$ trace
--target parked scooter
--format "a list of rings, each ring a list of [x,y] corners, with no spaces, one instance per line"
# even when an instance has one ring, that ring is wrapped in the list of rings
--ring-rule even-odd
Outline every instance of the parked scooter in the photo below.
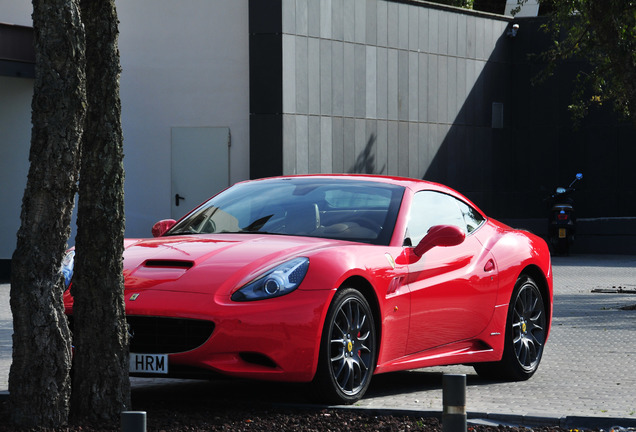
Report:
[[[576,229],[576,217],[573,205],[574,201],[572,195],[575,190],[574,185],[583,178],[583,173],[578,173],[567,188],[561,187],[557,187],[555,193],[546,198],[550,209],[549,218],[548,236],[549,244],[553,252],[562,255],[569,255],[569,249],[573,242]]]

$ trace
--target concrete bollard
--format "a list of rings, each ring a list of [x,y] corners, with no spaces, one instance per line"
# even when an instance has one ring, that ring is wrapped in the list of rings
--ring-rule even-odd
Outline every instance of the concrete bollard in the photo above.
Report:
[[[445,374],[443,377],[443,404],[442,427],[442,432],[467,432],[466,398],[466,374]]]
[[[121,432],[146,432],[146,411],[122,411],[121,414]]]

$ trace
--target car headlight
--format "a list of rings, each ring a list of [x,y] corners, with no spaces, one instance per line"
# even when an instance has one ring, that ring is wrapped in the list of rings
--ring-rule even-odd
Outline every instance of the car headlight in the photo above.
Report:
[[[74,259],[75,251],[73,250],[68,251],[63,259],[61,267],[61,271],[64,277],[65,289],[69,287],[73,274],[74,268]]]
[[[268,272],[244,286],[235,292],[231,297],[232,301],[251,301],[272,298],[282,296],[287,294],[298,288],[305,276],[309,265],[309,259],[305,257],[299,257],[286,262],[268,271]]]

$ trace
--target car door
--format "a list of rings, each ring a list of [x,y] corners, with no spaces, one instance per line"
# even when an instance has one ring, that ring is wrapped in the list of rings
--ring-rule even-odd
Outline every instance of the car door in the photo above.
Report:
[[[436,247],[428,251],[417,261],[409,265],[408,285],[411,295],[411,316],[407,346],[407,353],[411,354],[450,343],[474,337],[483,330],[491,319],[497,295],[497,268],[492,256],[472,233],[485,221],[481,215],[465,203],[449,195],[433,191],[422,191],[415,194],[410,211],[407,234],[409,240],[414,247],[433,225],[456,225],[467,233],[465,240],[457,246]]]

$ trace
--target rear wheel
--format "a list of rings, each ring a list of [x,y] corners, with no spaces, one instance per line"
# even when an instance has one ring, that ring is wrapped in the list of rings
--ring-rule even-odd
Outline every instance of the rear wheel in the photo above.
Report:
[[[318,368],[313,384],[322,402],[351,404],[362,398],[370,383],[375,366],[377,339],[373,314],[367,301],[359,291],[351,288],[346,288],[337,292],[328,311],[322,335]]]
[[[523,275],[517,280],[512,296],[507,317],[504,352],[500,362],[474,364],[474,368],[479,375],[486,378],[519,381],[529,379],[536,371],[541,360],[547,332],[547,323],[546,310],[541,293],[536,283],[531,277]]]

